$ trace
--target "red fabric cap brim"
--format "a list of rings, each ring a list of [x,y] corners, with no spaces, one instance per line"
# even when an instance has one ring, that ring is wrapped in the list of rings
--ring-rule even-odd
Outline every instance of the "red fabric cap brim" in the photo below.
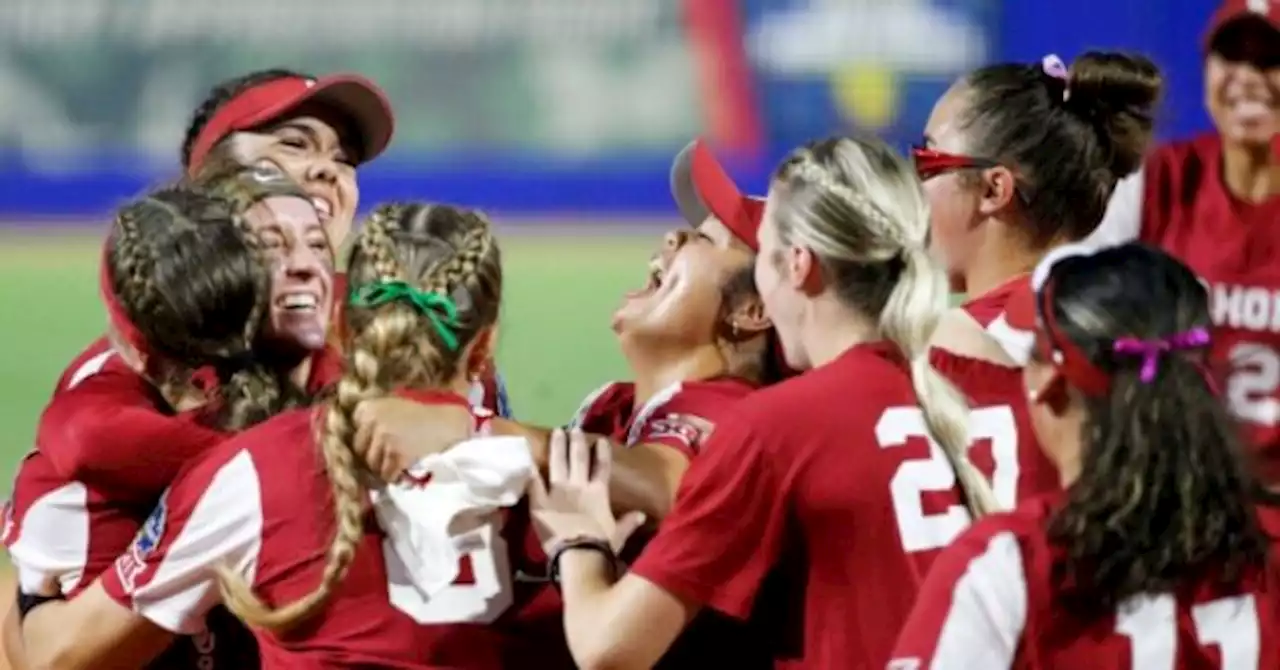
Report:
[[[247,89],[225,104],[214,114],[193,144],[188,172],[196,173],[213,146],[232,133],[254,129],[288,118],[292,112],[307,104],[316,104],[333,110],[347,121],[348,127],[337,129],[355,133],[354,143],[360,147],[359,162],[366,162],[380,155],[388,146],[394,131],[394,116],[389,102],[382,90],[371,81],[358,75],[345,74],[324,77],[314,80],[291,77],[272,80]]]
[[[693,226],[698,226],[709,216],[715,216],[737,237],[754,251],[759,249],[758,235],[764,211],[765,200],[744,195],[716,158],[699,139],[687,145],[676,157],[671,168],[671,190],[682,216]]]

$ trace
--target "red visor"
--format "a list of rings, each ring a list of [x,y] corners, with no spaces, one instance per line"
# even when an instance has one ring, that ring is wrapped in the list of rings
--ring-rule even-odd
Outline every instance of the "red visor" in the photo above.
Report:
[[[675,158],[671,171],[671,189],[681,214],[691,225],[698,226],[710,215],[714,215],[737,237],[754,251],[759,249],[758,234],[763,216],[765,200],[747,196],[742,193],[710,150],[698,139],[684,148]]]
[[[201,131],[193,143],[187,172],[196,173],[212,148],[220,141],[234,132],[250,130],[285,118],[305,103],[313,103],[330,108],[346,117],[355,133],[361,155],[356,158],[362,162],[370,160],[380,154],[389,144],[394,128],[394,119],[387,96],[373,82],[361,76],[344,74],[312,79],[291,76],[275,79],[247,88],[219,108]]]

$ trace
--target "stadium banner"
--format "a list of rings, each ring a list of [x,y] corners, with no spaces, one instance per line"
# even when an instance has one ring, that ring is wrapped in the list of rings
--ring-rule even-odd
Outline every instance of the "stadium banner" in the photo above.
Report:
[[[735,175],[754,191],[764,188],[769,168],[786,150],[808,139],[854,129],[878,133],[901,146],[918,138],[934,99],[965,69],[1007,55],[1029,59],[1051,49],[1067,58],[1089,46],[1123,46],[1155,53],[1173,73],[1169,134],[1184,134],[1200,127],[1198,30],[1212,8],[1210,0],[1081,0],[1068,4],[1005,0],[567,0],[221,0],[209,4],[177,0],[3,0],[0,11],[0,221],[99,216],[124,198],[177,173],[178,147],[192,109],[213,82],[257,68],[284,66],[312,73],[358,70],[385,86],[399,117],[393,149],[361,174],[365,204],[396,198],[433,199],[521,214],[653,215],[672,212],[666,180],[670,156],[692,136],[704,133],[720,148]]]

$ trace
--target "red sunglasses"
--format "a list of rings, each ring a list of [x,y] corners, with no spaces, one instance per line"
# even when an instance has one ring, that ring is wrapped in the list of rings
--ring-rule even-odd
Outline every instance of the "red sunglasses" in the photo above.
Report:
[[[946,153],[920,146],[912,146],[910,152],[919,178],[923,181],[947,172],[964,169],[986,169],[1001,166],[1001,162],[990,159]],[[1015,183],[1015,191],[1024,204],[1027,200],[1020,185]]]

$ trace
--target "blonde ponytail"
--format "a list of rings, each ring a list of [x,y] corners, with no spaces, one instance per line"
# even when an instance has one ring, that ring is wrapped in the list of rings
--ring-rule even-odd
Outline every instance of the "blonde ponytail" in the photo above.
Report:
[[[945,274],[932,260],[924,248],[913,246],[903,250],[903,269],[900,279],[891,292],[879,319],[882,334],[897,345],[909,362],[912,384],[928,430],[949,460],[964,494],[967,508],[975,519],[1000,509],[991,485],[969,458],[969,409],[964,395],[932,366],[929,360],[929,341],[948,305],[949,288]]]
[[[833,290],[840,301],[858,313],[877,318],[882,336],[896,344],[909,362],[912,384],[929,432],[950,461],[970,511],[975,518],[999,508],[991,485],[969,459],[968,407],[963,395],[929,364],[928,343],[948,307],[949,287],[944,271],[933,262],[927,251],[929,213],[922,187],[911,165],[875,138],[833,138],[798,149],[785,160],[775,175],[775,221],[780,239],[809,247],[818,255],[825,271],[831,274]]]

